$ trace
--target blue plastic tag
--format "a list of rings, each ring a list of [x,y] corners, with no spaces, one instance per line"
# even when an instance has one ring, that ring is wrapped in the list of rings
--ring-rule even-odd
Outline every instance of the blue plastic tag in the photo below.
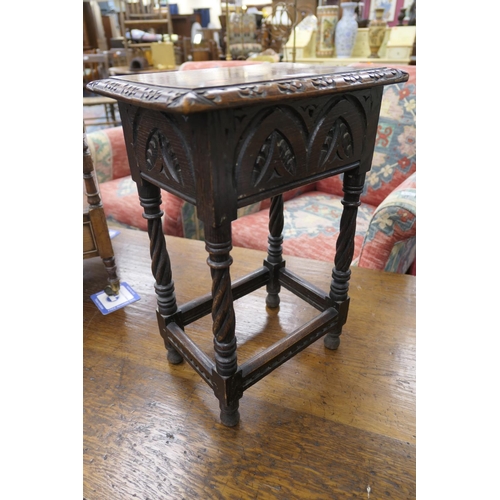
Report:
[[[120,235],[120,231],[116,229],[109,229],[110,240],[111,239],[112,239],[118,235],[119,233]]]
[[[139,300],[140,297],[127,283],[123,282],[120,285],[119,295],[115,296],[109,296],[103,291],[91,295],[91,298],[103,315],[107,315],[132,303]]]

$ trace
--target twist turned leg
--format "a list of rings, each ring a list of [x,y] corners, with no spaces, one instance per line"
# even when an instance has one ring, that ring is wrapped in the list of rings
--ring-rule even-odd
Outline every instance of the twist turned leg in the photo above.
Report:
[[[271,308],[277,308],[280,302],[279,292],[281,288],[279,282],[277,268],[276,264],[283,264],[282,252],[284,217],[283,211],[284,207],[283,196],[279,195],[271,199],[269,222],[268,251],[267,261],[274,266],[272,278],[267,285],[267,292],[266,305]]]
[[[349,281],[351,273],[350,268],[354,252],[356,222],[357,214],[364,183],[365,175],[350,174],[346,173],[344,177],[343,187],[344,195],[342,203],[344,207],[340,223],[340,231],[336,246],[336,252],[329,296],[333,303],[341,303],[348,300],[348,295]],[[341,309],[342,313],[333,331],[328,333],[324,338],[324,346],[334,350],[338,348],[343,325],[347,318],[347,307]]]
[[[142,181],[142,185],[138,185],[140,203],[144,210],[143,217],[147,219],[150,244],[151,265],[152,273],[155,279],[155,289],[157,297],[158,313],[164,318],[171,316],[177,312],[177,306],[171,269],[170,259],[167,250],[161,222],[163,212],[160,208],[161,202],[161,193],[159,188],[146,181]],[[169,342],[163,332],[163,328],[160,328],[167,352],[167,358],[170,363],[174,364],[178,364],[183,361],[182,357]]]
[[[209,254],[207,262],[211,270],[212,282],[212,312],[215,358],[216,369],[218,374],[223,377],[230,377],[236,373],[237,369],[236,339],[235,332],[235,317],[229,268],[232,263],[232,259],[229,253],[232,247],[231,240],[231,225],[229,223],[215,229],[205,224],[205,231],[206,249]],[[222,423],[227,426],[235,426],[239,421],[239,397],[229,397],[227,393],[223,397],[219,397]]]

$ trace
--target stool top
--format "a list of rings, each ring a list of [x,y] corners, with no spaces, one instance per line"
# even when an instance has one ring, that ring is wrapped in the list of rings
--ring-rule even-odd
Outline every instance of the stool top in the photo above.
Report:
[[[175,71],[117,76],[91,82],[86,87],[93,92],[113,98],[119,101],[155,110],[186,114],[197,112],[265,103],[337,93],[408,81],[409,75],[405,71],[386,67],[360,68],[293,63],[263,63],[261,64],[182,71]]]

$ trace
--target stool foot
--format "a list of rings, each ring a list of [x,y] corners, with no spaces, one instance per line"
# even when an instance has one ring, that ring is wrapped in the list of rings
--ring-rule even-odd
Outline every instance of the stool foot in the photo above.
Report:
[[[167,359],[170,364],[175,364],[173,365],[179,364],[183,361],[183,357],[173,348],[171,348],[167,350]]]
[[[266,303],[267,307],[272,308],[276,308],[279,306],[280,302],[280,298],[278,294],[270,293],[269,293],[266,298]]]
[[[240,415],[238,410],[239,406],[239,401],[235,401],[229,405],[225,405],[224,403],[220,402],[220,407],[221,411],[220,413],[220,417],[222,424],[228,427],[234,427],[239,423],[240,419]]]
[[[330,332],[332,333],[327,333],[325,337],[324,338],[324,346],[329,349],[332,350],[337,350],[340,344],[340,332]]]

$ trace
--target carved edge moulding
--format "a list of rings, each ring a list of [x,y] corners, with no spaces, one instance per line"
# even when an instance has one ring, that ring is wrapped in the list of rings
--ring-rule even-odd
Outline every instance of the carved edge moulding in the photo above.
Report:
[[[134,77],[117,77],[90,82],[86,87],[91,91],[111,97],[120,96],[121,101],[161,111],[184,114],[245,105],[255,105],[260,101],[270,103],[275,98],[281,101],[288,96],[295,97],[300,94],[304,97],[344,91],[348,88],[361,88],[407,81],[407,72],[392,68],[360,69],[343,72],[333,68],[326,68],[324,74],[306,77],[289,78],[267,82],[253,82],[246,85],[233,85],[222,88],[214,87],[195,89],[187,89],[162,85],[143,84],[139,81],[133,83]],[[191,73],[211,70],[192,70]]]

